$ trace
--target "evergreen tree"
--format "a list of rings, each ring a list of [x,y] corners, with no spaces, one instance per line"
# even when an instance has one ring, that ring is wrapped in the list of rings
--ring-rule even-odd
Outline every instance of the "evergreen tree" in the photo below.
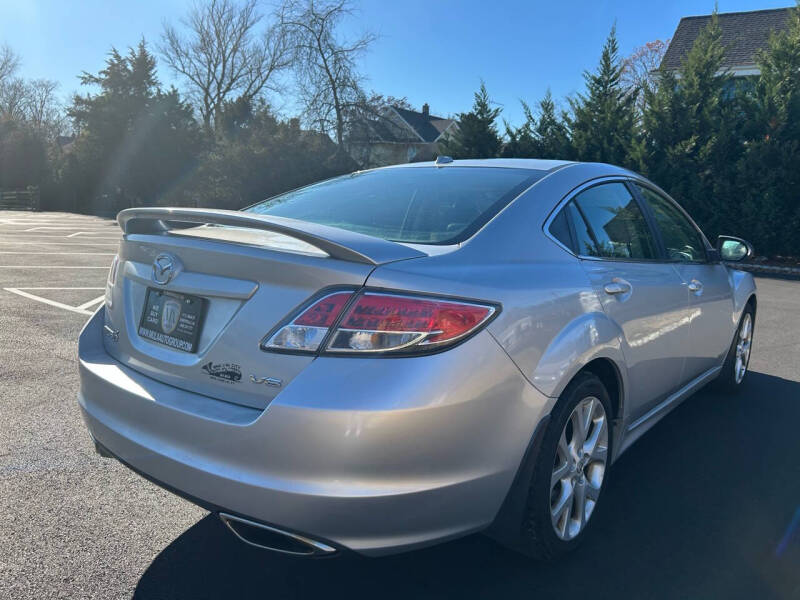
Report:
[[[263,101],[240,98],[223,104],[218,115],[218,134],[215,142],[204,155],[197,172],[187,186],[184,194],[199,206],[233,209],[238,209],[282,192],[354,170],[356,166],[353,162],[342,167],[337,145],[326,134],[301,130],[298,119],[280,121]]]
[[[99,94],[75,95],[69,113],[79,134],[74,151],[64,166],[62,176],[75,186],[76,197],[88,204],[78,208],[97,210],[114,211],[129,205],[159,203],[163,195],[192,168],[197,153],[202,146],[198,128],[189,105],[183,102],[174,88],[164,92],[157,81],[155,60],[143,40],[125,56],[112,48],[104,68],[97,75],[85,73],[81,76],[81,84],[99,87]]]
[[[563,159],[571,159],[571,142],[568,129],[563,118],[556,115],[556,108],[549,88],[545,96],[539,103],[539,118],[534,129],[534,133],[538,148],[538,154],[540,158]]]
[[[633,146],[636,122],[635,109],[636,93],[626,89],[622,83],[623,64],[619,56],[616,34],[616,26],[614,26],[605,42],[597,71],[593,73],[585,72],[586,92],[570,100],[572,114],[569,119],[569,124],[575,156],[578,160],[626,165],[630,164],[630,153]]]
[[[674,196],[693,216],[710,237],[730,229],[738,220],[738,206],[733,200],[736,196],[734,167],[743,150],[742,138],[745,122],[741,95],[732,83],[730,75],[721,71],[725,51],[717,18],[715,12],[708,26],[699,33],[677,76],[668,72],[661,72],[654,90],[645,90],[645,107],[643,115],[643,138],[635,152],[640,169]]]
[[[502,155],[506,157],[560,159],[568,159],[571,155],[569,132],[564,120],[556,114],[556,107],[549,89],[538,105],[539,116],[537,120],[527,102],[521,101],[525,121],[521,126],[514,128],[509,123],[505,124],[507,141],[504,145]]]
[[[495,123],[502,109],[498,107],[492,108],[492,104],[484,83],[482,82],[479,91],[474,94],[474,102],[472,111],[458,114],[458,128],[456,132],[440,144],[441,153],[456,158],[493,158],[498,156],[502,146],[502,141]]]
[[[524,101],[520,101],[522,106],[525,119],[524,123],[518,127],[514,127],[506,121],[504,121],[507,141],[504,143],[501,154],[503,157],[516,158],[536,158],[539,150],[537,142],[534,135],[534,131],[537,125],[537,121],[531,110],[530,106]]]
[[[737,186],[744,194],[741,218],[747,229],[740,234],[753,241],[760,253],[769,255],[780,254],[796,255],[800,237],[800,0],[791,13],[787,30],[772,35],[766,48],[757,58],[761,73],[756,84],[750,115],[751,137],[747,144],[747,154],[740,159]]]

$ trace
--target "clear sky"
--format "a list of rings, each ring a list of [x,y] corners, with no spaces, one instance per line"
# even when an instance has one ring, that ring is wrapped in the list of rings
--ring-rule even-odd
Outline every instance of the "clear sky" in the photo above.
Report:
[[[493,99],[504,108],[503,116],[513,122],[521,121],[520,97],[534,104],[549,87],[560,104],[566,96],[582,90],[582,71],[595,67],[603,41],[616,21],[622,55],[649,41],[670,38],[681,16],[711,13],[714,1],[655,0],[548,0],[354,0],[359,12],[345,27],[353,32],[366,29],[380,35],[362,64],[368,87],[385,94],[407,98],[417,108],[427,101],[433,114],[450,115],[470,108],[473,93],[483,78]],[[76,76],[83,70],[95,72],[103,66],[104,57],[112,45],[120,49],[136,44],[143,35],[154,51],[165,19],[175,23],[186,11],[192,0],[0,0],[0,43],[8,43],[23,58],[22,76],[57,80],[65,98],[80,87]],[[791,0],[718,0],[719,12],[727,12],[791,6]],[[162,66],[159,72],[163,83],[173,83],[173,76]],[[278,106],[291,113],[291,103]]]

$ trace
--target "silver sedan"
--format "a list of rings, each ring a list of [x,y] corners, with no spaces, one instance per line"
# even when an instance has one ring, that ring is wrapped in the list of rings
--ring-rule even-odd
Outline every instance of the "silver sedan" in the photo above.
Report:
[[[108,277],[106,301],[80,333],[80,407],[99,453],[114,457],[151,480],[215,512],[244,542],[285,553],[317,556],[348,550],[374,556],[413,549],[480,530],[533,557],[552,558],[576,547],[596,520],[611,464],[643,434],[693,392],[712,382],[736,392],[747,374],[757,303],[753,277],[730,266],[753,252],[747,241],[723,236],[712,246],[694,222],[663,190],[637,174],[611,165],[538,160],[440,160],[360,172],[295,190],[240,211],[156,208],[126,209],[118,217],[124,236]]]

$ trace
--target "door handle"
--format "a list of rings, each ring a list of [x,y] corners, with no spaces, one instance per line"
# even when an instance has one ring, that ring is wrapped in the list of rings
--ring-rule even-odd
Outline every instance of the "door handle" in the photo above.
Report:
[[[695,279],[694,279],[688,284],[688,288],[690,292],[697,293],[703,290],[703,284],[699,281]]]
[[[621,281],[613,281],[604,285],[604,291],[610,295],[616,295],[625,294],[631,291],[631,286],[627,282]]]

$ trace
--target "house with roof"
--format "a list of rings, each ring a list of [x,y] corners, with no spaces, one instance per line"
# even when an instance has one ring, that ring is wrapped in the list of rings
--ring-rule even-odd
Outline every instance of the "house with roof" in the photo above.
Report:
[[[363,168],[382,166],[394,164],[432,160],[439,154],[438,143],[454,133],[457,124],[455,120],[430,114],[429,104],[424,103],[420,112],[397,106],[390,106],[379,116],[366,122],[350,140],[348,144],[350,155]]]
[[[790,7],[742,12],[718,13],[718,21],[721,32],[721,41],[726,50],[721,70],[730,74],[734,77],[743,77],[756,76],[760,74],[756,59],[758,51],[766,48],[770,35],[774,32],[789,29]],[[681,67],[700,32],[711,22],[712,15],[682,17],[660,64],[661,69],[676,71]]]

